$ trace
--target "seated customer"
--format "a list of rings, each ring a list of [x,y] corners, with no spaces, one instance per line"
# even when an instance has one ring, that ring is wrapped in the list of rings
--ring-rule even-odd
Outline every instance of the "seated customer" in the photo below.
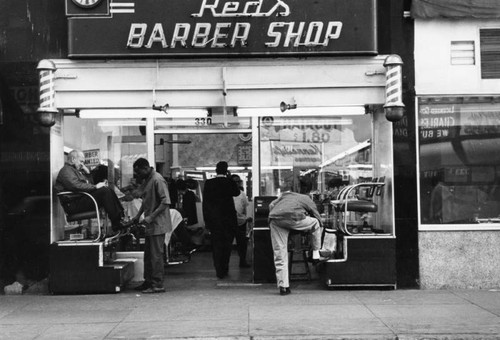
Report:
[[[286,182],[282,187],[282,194],[275,200],[270,203],[269,208],[269,213],[270,233],[274,256],[275,270],[278,287],[281,295],[286,295],[290,294],[289,282],[288,243],[288,238],[290,231],[304,231],[311,232],[312,250],[312,256],[313,262],[319,261],[320,257],[321,237],[323,229],[320,215],[315,204],[309,196],[297,193],[291,191],[291,183]]]
[[[196,225],[198,222],[196,203],[201,201],[196,194],[196,190],[199,184],[193,179],[188,177],[185,182],[186,187],[183,193],[183,215],[187,220],[186,224],[188,227]]]
[[[90,194],[96,201],[99,207],[103,207],[111,221],[113,230],[117,230],[123,228],[124,226],[121,220],[123,217],[123,208],[114,191],[107,187],[106,181],[95,184],[90,183],[87,177],[90,173],[88,169],[83,163],[85,157],[82,151],[76,150],[72,150],[68,155],[67,163],[61,169],[56,179],[55,188],[56,192],[70,191],[75,192],[85,192]],[[90,211],[94,209],[94,204],[90,198],[86,196],[82,197],[72,201],[67,208],[67,212],[72,214],[82,212]]]
[[[182,243],[184,253],[185,252],[190,252],[196,249],[196,245],[191,241],[191,238],[186,227],[185,221],[179,211],[175,209],[170,209],[170,213],[173,229],[172,231],[166,233],[165,238],[165,245],[168,246],[171,241],[178,242]]]

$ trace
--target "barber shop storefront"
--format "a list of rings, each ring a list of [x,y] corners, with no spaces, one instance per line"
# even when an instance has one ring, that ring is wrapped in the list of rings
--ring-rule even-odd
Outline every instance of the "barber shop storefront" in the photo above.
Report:
[[[227,160],[231,173],[240,175],[250,204],[249,213],[253,217],[253,282],[272,282],[272,251],[266,238],[269,230],[264,216],[269,199],[280,194],[280,185],[291,182],[294,191],[309,195],[317,204],[326,226],[336,232],[336,255],[323,264],[321,278],[327,288],[343,286],[382,286],[396,288],[393,145],[393,122],[401,118],[403,105],[401,97],[401,59],[396,55],[379,55],[377,41],[377,4],[375,0],[305,2],[300,0],[256,1],[191,0],[175,1],[147,0],[124,2],[67,0],[69,47],[68,59],[44,60],[39,63],[41,97],[39,115],[46,125],[51,125],[50,143],[52,186],[69,150],[83,151],[88,169],[105,166],[108,183],[121,198],[134,183],[132,164],[140,157],[148,159],[158,172],[171,181],[192,178],[198,182],[197,193],[202,202],[203,181],[214,176],[216,162]],[[137,249],[123,247],[116,235],[94,221],[82,232],[81,221],[69,221],[57,195],[53,191],[51,227],[51,290],[56,293],[99,291],[110,292],[120,291],[125,281],[138,277],[137,267],[125,261],[131,258],[141,261]],[[97,275],[93,286],[82,287],[76,281],[83,276],[92,277],[98,269],[78,262],[83,258],[113,273]],[[123,199],[126,213],[133,217],[135,206]]]

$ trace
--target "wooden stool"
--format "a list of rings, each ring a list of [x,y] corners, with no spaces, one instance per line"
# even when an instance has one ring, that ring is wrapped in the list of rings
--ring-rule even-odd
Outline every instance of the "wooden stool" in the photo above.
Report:
[[[310,250],[310,232],[294,231],[290,231],[288,239],[289,269],[289,280],[311,280],[311,274],[308,261],[308,253]],[[301,264],[305,267],[303,271],[294,271],[294,264]],[[300,254],[302,258],[294,259],[294,254]]]

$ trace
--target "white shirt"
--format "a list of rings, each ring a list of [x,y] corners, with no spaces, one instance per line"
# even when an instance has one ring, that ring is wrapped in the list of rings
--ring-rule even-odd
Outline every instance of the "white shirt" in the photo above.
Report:
[[[233,198],[237,215],[238,226],[243,224],[246,223],[247,219],[247,208],[249,203],[248,202],[245,192],[240,190],[240,192],[239,196]]]

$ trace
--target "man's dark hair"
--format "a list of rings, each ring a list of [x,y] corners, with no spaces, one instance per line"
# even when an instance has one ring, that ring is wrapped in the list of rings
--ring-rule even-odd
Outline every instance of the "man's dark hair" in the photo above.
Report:
[[[182,179],[178,179],[175,181],[176,187],[179,190],[186,190],[187,186],[186,185],[186,181],[185,181]]]
[[[228,163],[224,161],[221,161],[217,163],[216,168],[216,174],[220,174],[225,175],[227,174],[228,167]]]
[[[193,190],[197,189],[198,185],[198,182],[195,180],[191,178],[189,178],[185,180],[187,188]]]
[[[142,168],[149,168],[150,166],[149,161],[144,158],[138,158],[133,164],[133,168],[137,168],[135,167]]]

